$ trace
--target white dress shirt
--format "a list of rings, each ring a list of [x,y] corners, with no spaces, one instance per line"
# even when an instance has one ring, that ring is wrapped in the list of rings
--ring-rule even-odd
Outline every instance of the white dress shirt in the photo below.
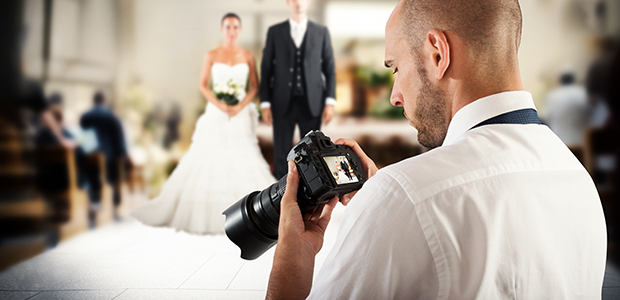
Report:
[[[606,226],[598,194],[588,173],[557,136],[546,125],[528,124],[492,124],[469,130],[484,120],[509,111],[534,107],[531,94],[521,91],[497,94],[477,100],[458,111],[451,122],[443,146],[384,168],[368,181],[352,200],[346,210],[335,243],[317,276],[308,298],[317,299],[600,299],[606,259]]]
[[[300,48],[307,30],[308,19],[304,18],[298,23],[292,19],[289,19],[290,29],[291,33],[291,37],[293,40],[297,48]]]
[[[297,48],[300,48],[307,30],[308,20],[307,18],[302,19],[299,23],[289,18],[290,29],[291,37],[293,41]],[[332,106],[336,104],[336,99],[327,96],[326,100],[325,105],[332,105]],[[270,108],[270,102],[261,102],[261,108]]]

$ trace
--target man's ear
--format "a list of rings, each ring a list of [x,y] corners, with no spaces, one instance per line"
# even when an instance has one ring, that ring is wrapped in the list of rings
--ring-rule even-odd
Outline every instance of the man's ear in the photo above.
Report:
[[[450,45],[446,36],[443,32],[432,28],[427,34],[424,44],[426,52],[427,58],[430,58],[431,64],[431,69],[428,70],[429,75],[434,75],[437,80],[442,79],[450,65]]]

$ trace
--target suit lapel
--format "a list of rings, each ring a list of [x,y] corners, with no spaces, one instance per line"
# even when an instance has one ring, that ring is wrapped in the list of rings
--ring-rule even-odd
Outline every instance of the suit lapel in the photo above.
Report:
[[[309,20],[308,21],[306,33],[304,39],[305,39],[304,48],[304,52],[306,53],[305,58],[309,57],[309,51],[314,48],[312,48],[314,44],[314,38],[316,29],[313,23]]]
[[[290,24],[288,20],[284,22],[283,21],[281,28],[281,33],[283,37],[287,37],[292,40],[292,38],[290,32]]]
[[[284,22],[283,21],[281,28],[281,32],[282,38],[286,41],[288,41],[288,43],[287,43],[289,47],[293,47],[290,49],[294,50],[296,47],[291,35],[291,30],[289,21],[288,20]]]

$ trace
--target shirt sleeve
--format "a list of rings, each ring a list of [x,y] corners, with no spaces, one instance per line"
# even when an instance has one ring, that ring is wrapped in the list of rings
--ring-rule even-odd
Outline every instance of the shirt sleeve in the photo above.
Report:
[[[336,99],[331,97],[327,97],[326,100],[325,106],[326,105],[330,105],[335,106],[337,101],[336,100]]]
[[[385,172],[380,171],[366,183],[351,201],[346,210],[335,243],[316,278],[308,299],[433,299],[437,296],[438,286],[437,273],[431,252],[417,216],[416,207],[400,184],[391,176]]]

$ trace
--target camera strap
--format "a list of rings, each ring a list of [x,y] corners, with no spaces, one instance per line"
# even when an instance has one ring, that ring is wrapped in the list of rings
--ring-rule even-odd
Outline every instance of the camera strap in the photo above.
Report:
[[[525,109],[517,110],[501,114],[481,122],[469,129],[470,130],[481,126],[495,124],[536,124],[543,125],[535,109],[527,108],[529,109]]]

